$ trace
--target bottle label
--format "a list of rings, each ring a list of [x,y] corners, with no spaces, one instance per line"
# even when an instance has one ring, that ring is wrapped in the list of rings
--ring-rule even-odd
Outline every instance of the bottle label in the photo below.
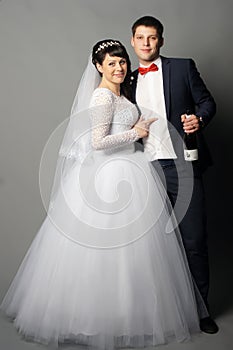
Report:
[[[193,161],[198,160],[198,151],[197,149],[191,150],[184,149],[184,157],[186,161]]]

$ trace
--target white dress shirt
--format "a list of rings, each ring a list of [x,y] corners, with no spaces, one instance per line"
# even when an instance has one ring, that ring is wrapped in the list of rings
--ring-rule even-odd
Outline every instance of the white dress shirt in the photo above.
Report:
[[[173,159],[177,158],[172,143],[168,128],[168,122],[166,112],[164,94],[162,70],[162,62],[160,57],[153,62],[158,66],[158,71],[153,72],[149,72],[143,75],[142,76],[139,72],[138,77],[136,93],[136,100],[139,107],[141,109],[142,115],[145,119],[153,117],[159,118],[158,120],[151,124],[150,129],[149,136],[143,139],[144,147],[144,151],[149,161],[152,161],[158,159]],[[141,65],[140,65],[142,67],[146,67]]]

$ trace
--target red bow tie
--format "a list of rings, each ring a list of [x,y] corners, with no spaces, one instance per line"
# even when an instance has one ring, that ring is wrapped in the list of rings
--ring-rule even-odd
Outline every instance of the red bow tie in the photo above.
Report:
[[[141,75],[143,75],[150,71],[155,72],[153,71],[158,71],[158,67],[157,65],[153,63],[154,64],[152,64],[148,67],[147,68],[141,67],[138,68],[138,70]]]

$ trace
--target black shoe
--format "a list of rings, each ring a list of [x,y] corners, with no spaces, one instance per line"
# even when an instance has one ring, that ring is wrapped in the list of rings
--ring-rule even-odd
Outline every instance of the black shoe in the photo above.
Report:
[[[214,334],[218,332],[219,329],[217,325],[214,320],[210,317],[205,317],[207,318],[200,319],[200,328],[202,332],[210,334]]]

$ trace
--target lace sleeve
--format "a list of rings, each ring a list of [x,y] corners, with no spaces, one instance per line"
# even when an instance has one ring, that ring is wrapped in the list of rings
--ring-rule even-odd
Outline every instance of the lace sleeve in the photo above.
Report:
[[[98,150],[105,149],[109,149],[121,146],[127,144],[133,143],[139,139],[138,133],[135,129],[131,129],[120,133],[114,134],[110,134],[110,130],[112,122],[114,111],[114,95],[110,91],[98,89],[100,91],[94,93],[91,104],[91,109],[90,113],[92,125],[92,145],[94,149]]]

